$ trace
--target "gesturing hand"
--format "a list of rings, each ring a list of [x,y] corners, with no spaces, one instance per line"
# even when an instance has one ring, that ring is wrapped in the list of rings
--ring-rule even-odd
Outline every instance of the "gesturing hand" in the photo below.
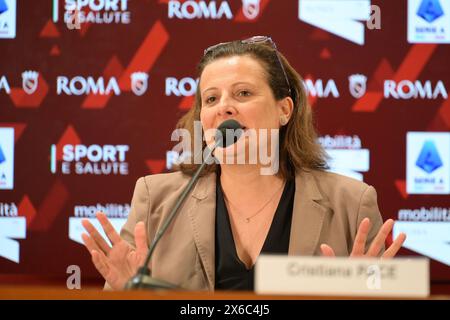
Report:
[[[391,218],[387,220],[380,229],[367,252],[365,252],[365,247],[367,238],[370,228],[370,222],[369,218],[364,218],[361,223],[358,229],[350,257],[378,257],[386,238],[392,230],[394,222]],[[398,236],[384,253],[381,258],[390,258],[394,257],[406,239],[406,234],[400,233]],[[320,246],[323,256],[334,257],[335,254],[332,248],[328,244],[323,244]]]
[[[87,230],[88,234],[84,233],[82,235],[83,242],[91,254],[92,260],[96,268],[111,287],[115,290],[119,290],[123,289],[127,281],[135,274],[137,270],[144,262],[148,250],[145,226],[143,222],[137,222],[134,233],[135,239],[136,249],[134,249],[124,240],[119,236],[104,213],[99,212],[96,216],[112,245],[112,248],[90,222],[86,218],[82,222],[83,227]]]

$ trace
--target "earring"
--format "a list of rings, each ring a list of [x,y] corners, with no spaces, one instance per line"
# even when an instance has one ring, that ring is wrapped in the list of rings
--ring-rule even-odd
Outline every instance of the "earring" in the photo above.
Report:
[[[288,120],[286,116],[280,116],[280,122],[281,126],[283,126],[287,124]]]

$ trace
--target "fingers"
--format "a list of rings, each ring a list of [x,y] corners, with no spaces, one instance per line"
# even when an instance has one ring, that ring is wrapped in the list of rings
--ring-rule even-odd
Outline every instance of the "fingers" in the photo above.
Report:
[[[96,268],[106,281],[108,277],[110,269],[108,265],[106,257],[103,252],[95,250],[92,250],[91,253],[93,263]]]
[[[380,229],[378,233],[372,243],[367,253],[367,256],[372,257],[377,257],[379,253],[384,244],[387,237],[393,228],[394,222],[392,219],[388,219],[383,225]]]
[[[335,257],[335,254],[333,249],[329,246],[325,244],[322,244],[320,247],[322,254],[322,256],[329,257]]]
[[[91,253],[93,262],[96,268],[102,276],[111,287],[115,290],[122,289],[124,284],[123,285],[123,281],[120,281],[119,276],[117,270],[110,266],[107,258],[103,252],[94,250]]]
[[[92,249],[89,250],[95,249],[103,252],[107,254],[108,254],[111,249],[109,245],[96,229],[87,219],[83,219],[82,222],[83,227],[84,227],[89,234],[89,239],[95,242],[95,246],[91,243],[88,241],[92,248]],[[83,240],[85,240],[84,237]]]
[[[366,255],[368,257],[377,257],[384,244],[387,237],[393,228],[394,222],[391,218],[383,224],[372,243]],[[370,220],[366,218],[362,220],[362,221],[358,229],[357,235],[356,235],[351,256],[353,257],[360,256],[364,256],[365,245],[370,228]],[[382,256],[382,258],[390,258],[394,257],[402,246],[406,238],[406,234],[400,233],[399,235],[392,244],[385,252]],[[335,256],[334,250],[326,244],[322,244],[320,247],[322,254],[322,256],[331,257]]]
[[[90,253],[94,250],[98,251],[102,251],[101,250],[96,243],[88,234],[84,233],[81,235],[83,242]]]
[[[118,234],[104,213],[100,212],[98,212],[96,216],[99,221],[109,240],[111,241],[112,245],[114,245],[121,241],[120,235]]]
[[[147,238],[146,233],[145,226],[144,222],[138,222],[135,227],[135,233],[134,231],[135,237],[136,250],[138,254],[139,255],[145,255],[148,249]]]
[[[385,252],[382,256],[382,258],[391,258],[395,256],[400,248],[401,248],[403,244],[406,239],[406,234],[404,233],[400,233],[391,245]]]
[[[85,245],[88,249],[91,254],[92,259],[93,263],[96,268],[106,280],[109,274],[109,268],[108,266],[106,257],[102,250],[98,247],[97,243],[90,237],[86,234],[84,232],[82,235],[82,239]]]
[[[367,239],[368,234],[370,229],[370,219],[368,218],[364,218],[360,224],[355,238],[351,255],[352,256],[356,257],[357,256],[363,256],[365,252],[365,247]]]

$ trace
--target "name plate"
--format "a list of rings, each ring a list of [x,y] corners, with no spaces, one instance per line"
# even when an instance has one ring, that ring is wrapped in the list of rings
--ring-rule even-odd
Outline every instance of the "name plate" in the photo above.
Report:
[[[343,296],[380,297],[411,297],[416,298],[429,296],[429,260],[425,258],[397,258],[393,259],[359,258],[338,257],[334,258],[322,257],[310,257],[266,255],[262,255],[258,258],[255,268],[255,292],[261,294],[288,294],[311,295]]]

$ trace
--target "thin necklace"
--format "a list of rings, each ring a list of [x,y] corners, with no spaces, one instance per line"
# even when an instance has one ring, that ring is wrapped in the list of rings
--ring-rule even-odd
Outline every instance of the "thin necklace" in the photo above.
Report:
[[[273,199],[284,186],[285,184],[285,182],[283,182],[280,188],[276,190],[276,191],[264,205],[257,211],[252,215],[248,217],[244,217],[244,220],[248,223],[249,223],[251,219],[258,215]],[[226,196],[225,193],[223,193],[225,201],[229,204],[231,205],[240,212],[241,212],[239,208],[234,204],[229,201]]]

